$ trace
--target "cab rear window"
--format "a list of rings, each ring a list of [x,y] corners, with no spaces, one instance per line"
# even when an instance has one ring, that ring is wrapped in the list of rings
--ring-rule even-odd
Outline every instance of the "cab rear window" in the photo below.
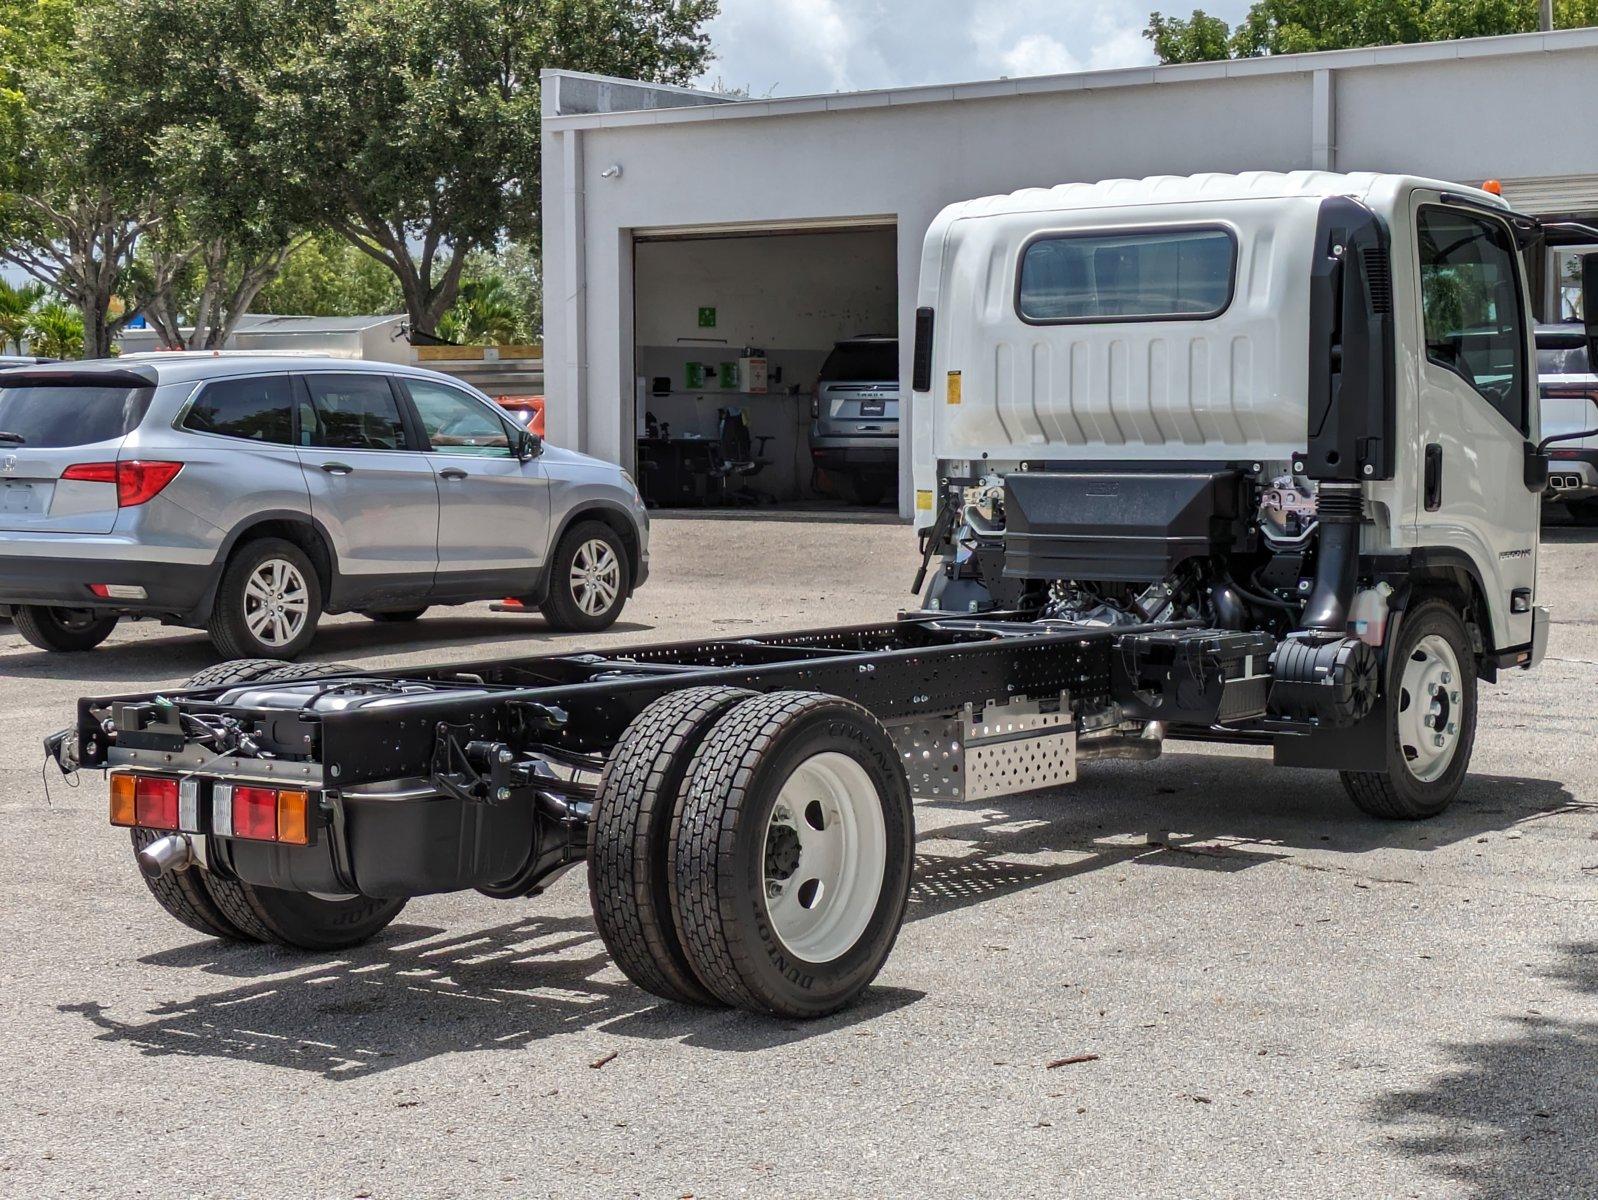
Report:
[[[81,384],[46,386],[34,385],[0,387],[0,448],[19,445],[35,448],[57,448],[92,444],[121,438],[137,427],[149,405],[152,389],[140,387],[85,385]]]
[[[1023,251],[1017,293],[1017,310],[1022,319],[1033,324],[1209,319],[1225,311],[1233,293],[1237,252],[1232,232],[1222,227],[1192,227],[1179,229],[1137,229],[1107,232],[1044,235],[1029,242]]]
[[[1537,355],[1539,375],[1568,375],[1589,374],[1593,372],[1586,346],[1581,343],[1567,344],[1561,343],[1549,345],[1539,338]]]

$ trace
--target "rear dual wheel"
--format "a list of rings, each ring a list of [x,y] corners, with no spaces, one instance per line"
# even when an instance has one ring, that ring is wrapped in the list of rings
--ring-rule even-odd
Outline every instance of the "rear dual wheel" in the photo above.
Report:
[[[784,1017],[817,1017],[844,1007],[871,983],[887,958],[903,920],[911,876],[914,836],[908,787],[891,741],[879,722],[857,705],[823,694],[788,692],[748,698],[726,689],[697,689],[660,700],[637,720],[613,752],[594,812],[589,881],[602,936],[622,970],[641,987],[669,999],[718,1003]],[[627,789],[616,785],[622,778],[647,781]]]
[[[214,871],[191,867],[154,878],[140,872],[154,898],[167,913],[196,932],[229,940],[265,942],[311,950],[343,949],[364,942],[387,926],[405,906],[405,898],[377,898],[360,895],[322,896],[264,887],[221,876]],[[345,664],[289,664],[267,659],[245,659],[209,667],[188,680],[186,688],[217,687],[240,683],[287,683],[353,671]],[[137,827],[130,832],[135,853],[167,834]]]

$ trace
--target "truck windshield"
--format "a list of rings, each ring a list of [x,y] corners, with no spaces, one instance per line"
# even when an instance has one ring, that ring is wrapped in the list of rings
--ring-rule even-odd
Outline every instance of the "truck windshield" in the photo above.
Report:
[[[0,429],[7,433],[6,444],[38,448],[76,447],[123,437],[139,424],[148,405],[152,389],[121,386],[90,386],[78,385],[0,387]]]
[[[1214,318],[1231,302],[1237,249],[1230,231],[1215,227],[1202,228],[1122,231],[1111,233],[1047,235],[1029,242],[1023,254],[1017,300],[1019,316],[1032,323],[1099,322]]]

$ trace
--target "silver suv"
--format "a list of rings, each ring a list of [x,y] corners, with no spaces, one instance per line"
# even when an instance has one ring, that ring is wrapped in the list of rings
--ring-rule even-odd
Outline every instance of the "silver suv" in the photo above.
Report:
[[[25,368],[0,375],[0,601],[28,642],[55,651],[87,650],[103,641],[123,615],[206,629],[224,657],[290,658],[309,645],[321,614],[355,610],[378,621],[412,621],[432,606],[511,596],[540,609],[555,628],[592,631],[611,625],[648,572],[648,517],[631,478],[616,466],[552,446],[511,422],[481,392],[441,374],[389,364],[266,355],[165,354]]]
[[[810,442],[813,463],[817,468],[851,480],[856,498],[863,504],[877,505],[895,488],[898,479],[899,357],[896,337],[862,336],[837,342],[823,364],[813,397]]]

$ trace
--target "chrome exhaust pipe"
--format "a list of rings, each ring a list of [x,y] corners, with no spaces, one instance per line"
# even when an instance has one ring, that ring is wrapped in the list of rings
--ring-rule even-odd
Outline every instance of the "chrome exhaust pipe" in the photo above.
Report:
[[[1078,739],[1077,750],[1077,761],[1112,759],[1148,761],[1161,757],[1164,728],[1161,722],[1150,722],[1139,734],[1114,733]]]
[[[169,834],[136,851],[136,860],[144,875],[153,880],[175,871],[187,869],[194,861],[192,849],[188,838],[177,834]]]

